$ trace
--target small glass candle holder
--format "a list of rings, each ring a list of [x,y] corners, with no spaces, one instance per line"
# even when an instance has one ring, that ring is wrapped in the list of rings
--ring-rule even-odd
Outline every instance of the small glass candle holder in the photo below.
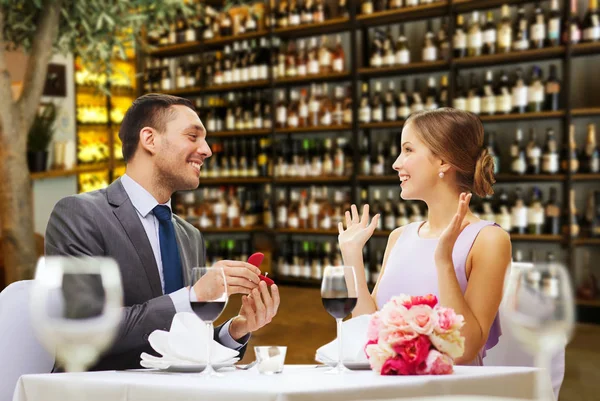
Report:
[[[283,370],[287,347],[283,346],[254,346],[257,362],[257,368],[259,373],[269,375],[281,373]]]

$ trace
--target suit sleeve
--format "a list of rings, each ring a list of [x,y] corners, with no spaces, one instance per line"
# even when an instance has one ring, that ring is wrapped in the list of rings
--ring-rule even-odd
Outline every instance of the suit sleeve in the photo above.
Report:
[[[64,198],[57,203],[50,217],[46,231],[45,246],[45,255],[50,256],[54,255],[65,256],[107,256],[102,235],[93,215],[94,206],[76,196]],[[172,301],[167,294],[153,299],[145,303],[121,308],[123,312],[119,329],[112,346],[104,355],[117,354],[148,346],[147,336],[156,329],[169,330],[175,311]],[[65,296],[78,297],[76,305],[83,305],[79,310],[75,307],[68,310],[72,318],[88,313],[82,309],[93,307],[94,300],[99,298],[91,296],[101,289],[98,282],[84,277],[76,280],[67,280],[63,283]]]

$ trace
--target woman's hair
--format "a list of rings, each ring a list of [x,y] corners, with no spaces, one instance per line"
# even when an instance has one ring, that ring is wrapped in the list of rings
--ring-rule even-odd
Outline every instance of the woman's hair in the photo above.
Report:
[[[481,197],[494,194],[492,186],[495,182],[494,173],[494,162],[487,150],[483,148],[484,130],[481,122],[475,114],[460,110],[446,107],[434,110],[416,112],[407,119],[405,125],[412,123],[416,130],[416,134],[427,146],[435,156],[452,165],[456,170],[457,182],[461,191],[471,191]]]

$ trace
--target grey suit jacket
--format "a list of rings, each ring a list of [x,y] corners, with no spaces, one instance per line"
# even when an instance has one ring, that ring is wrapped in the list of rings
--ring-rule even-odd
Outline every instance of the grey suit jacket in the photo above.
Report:
[[[155,354],[147,340],[150,333],[157,329],[168,331],[176,311],[170,297],[163,294],[158,269],[150,243],[136,211],[119,179],[105,189],[63,198],[55,206],[48,223],[45,239],[45,255],[100,256],[112,257],[119,264],[124,294],[123,315],[119,331],[113,345],[90,370],[117,370],[139,368],[140,352]],[[185,285],[191,285],[191,267],[203,266],[205,262],[205,250],[202,235],[197,229],[173,213],[173,221],[181,258]],[[222,326],[215,328],[216,340]],[[242,358],[245,347],[239,352]]]

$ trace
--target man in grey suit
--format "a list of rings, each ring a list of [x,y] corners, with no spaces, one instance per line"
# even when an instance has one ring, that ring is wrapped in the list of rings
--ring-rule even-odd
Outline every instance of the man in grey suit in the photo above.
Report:
[[[124,291],[123,316],[118,335],[112,346],[90,370],[105,370],[139,368],[140,354],[144,352],[154,353],[148,342],[149,333],[157,329],[168,330],[176,312],[191,311],[189,302],[190,286],[197,300],[201,301],[210,295],[211,286],[202,279],[192,284],[190,276],[192,266],[204,266],[206,257],[202,235],[196,228],[171,212],[170,198],[177,190],[192,190],[198,187],[200,167],[212,153],[206,141],[206,131],[190,100],[162,94],[148,94],[136,99],[125,115],[119,134],[123,147],[123,155],[127,165],[125,174],[105,189],[63,198],[55,206],[48,223],[45,241],[45,255],[83,255],[112,257],[119,263]],[[242,308],[237,316],[215,329],[215,340],[228,347],[239,350],[242,357],[250,334],[270,322],[277,312],[280,300],[277,286],[267,287],[258,277],[261,270],[245,262],[224,260],[217,263],[225,271],[229,295],[242,293]]]

